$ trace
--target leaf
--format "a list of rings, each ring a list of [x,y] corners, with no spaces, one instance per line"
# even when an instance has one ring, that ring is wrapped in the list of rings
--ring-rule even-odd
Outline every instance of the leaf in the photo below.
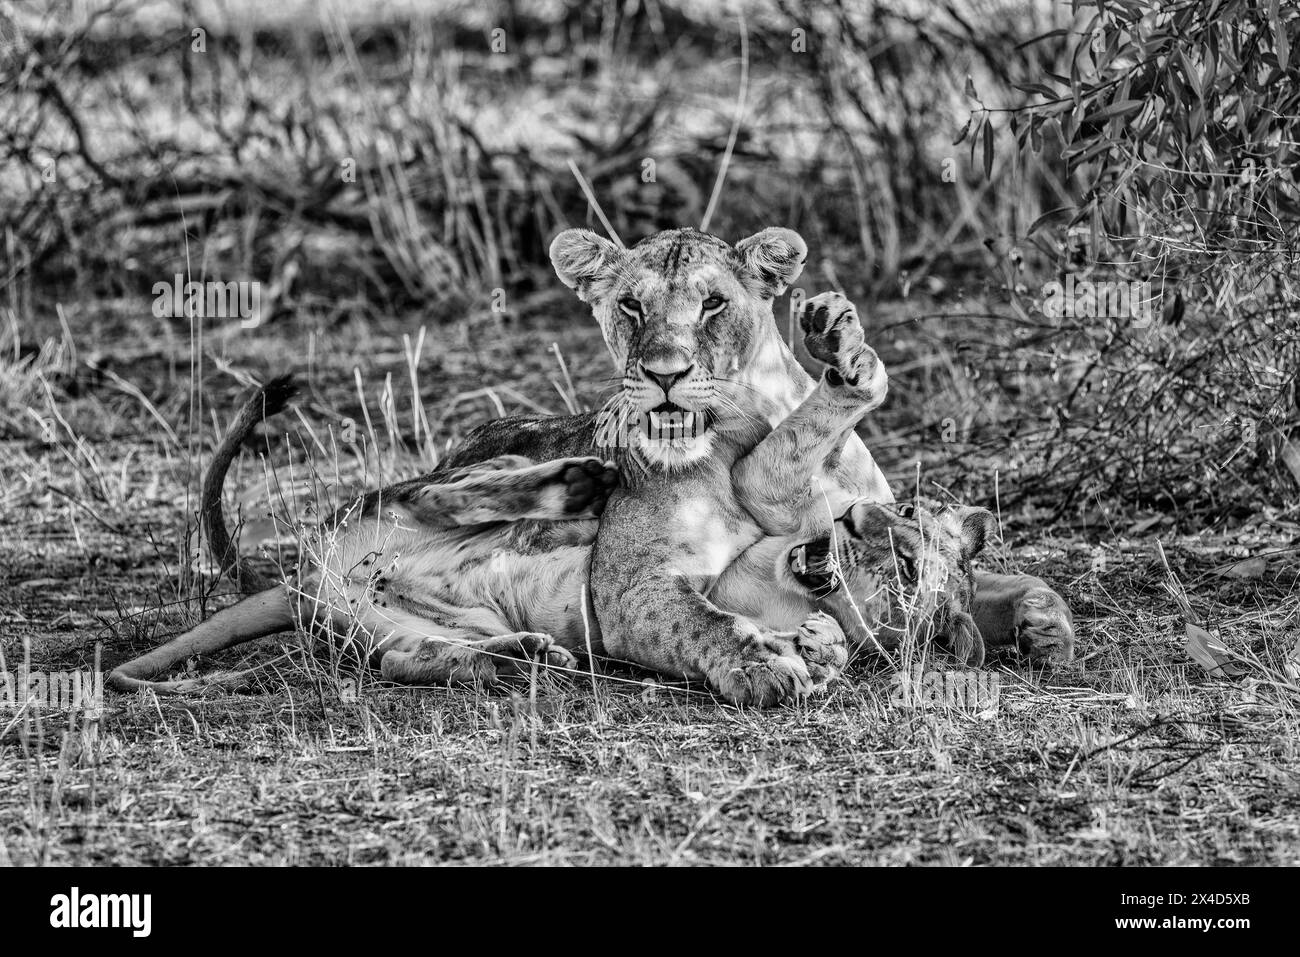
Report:
[[[1140,109],[1145,105],[1146,100],[1136,99],[1129,99],[1116,101],[1085,116],[1082,122],[1087,123],[1095,122],[1112,117],[1125,115]]]
[[[1065,28],[1059,28],[1021,42],[1014,48],[1018,51],[1023,49],[1031,45],[1038,43],[1060,36],[1066,36],[1070,34],[1069,30]]]
[[[1289,55],[1289,39],[1284,26],[1281,20],[1279,0],[1270,0],[1269,16],[1274,34],[1276,51],[1280,68],[1284,71],[1288,69]]]
[[[1061,155],[1067,159],[1084,152],[1094,147],[1101,136],[1100,133],[1090,137],[1082,138],[1072,143],[1063,149]]]
[[[1168,316],[1163,320],[1171,326],[1178,326],[1184,317],[1186,302],[1181,292],[1176,292]],[[1300,481],[1300,475],[1298,475],[1296,480]]]
[[[1166,519],[1165,515],[1158,513],[1146,517],[1135,522],[1129,527],[1128,532],[1129,536],[1137,536],[1147,531]]]
[[[1266,573],[1268,564],[1267,559],[1262,557],[1257,557],[1239,561],[1215,571],[1217,576],[1245,580],[1252,580],[1261,578]]]
[[[954,145],[960,144],[965,138],[970,128],[972,122],[973,116],[969,116],[952,143]]]
[[[1026,83],[1022,84],[1012,84],[1015,88],[1023,92],[1034,93],[1049,99],[1055,100],[1058,96],[1058,92],[1051,88],[1041,84],[1033,83]]]
[[[1238,677],[1249,671],[1246,667],[1233,659],[1229,652],[1210,633],[1189,621],[1185,626],[1187,641],[1186,649],[1190,657],[1203,667],[1209,673],[1217,677]]]
[[[991,123],[985,123],[983,131],[983,164],[986,180],[991,178],[991,174],[993,159],[993,132]]]
[[[1188,91],[1199,101],[1201,88],[1200,75],[1181,44],[1177,49],[1178,58],[1185,78]]]
[[[1076,209],[1072,206],[1061,206],[1047,211],[1034,220],[1026,231],[1026,236],[1031,235],[1039,228],[1050,219],[1055,217],[1062,213]]]
[[[1072,160],[1071,168],[1075,169],[1091,160],[1100,154],[1109,150],[1113,144],[1111,140],[1100,134],[1096,137],[1091,138],[1087,141],[1093,144]]]
[[[1283,439],[1281,450],[1281,458],[1298,484],[1300,484],[1300,451],[1288,439]]]
[[[964,94],[971,99],[978,101],[978,96],[971,77],[968,73],[964,89]]]
[[[1300,683],[1300,635],[1297,635],[1296,643],[1284,660],[1283,664],[1284,670],[1287,675],[1293,682]]]

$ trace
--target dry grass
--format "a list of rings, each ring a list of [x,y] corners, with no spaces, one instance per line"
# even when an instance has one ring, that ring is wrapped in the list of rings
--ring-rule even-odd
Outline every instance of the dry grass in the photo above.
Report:
[[[701,690],[656,684],[629,670],[473,691],[390,688],[330,655],[312,659],[267,640],[202,666],[260,665],[248,692],[175,699],[112,695],[100,721],[0,710],[0,863],[974,863],[1300,863],[1300,696],[1292,654],[1298,631],[1295,503],[1257,509],[1232,527],[1177,529],[1169,515],[1091,498],[1067,512],[1037,500],[1029,462],[1062,389],[1052,328],[999,302],[1025,278],[981,240],[1037,213],[1038,193],[979,185],[972,169],[941,185],[940,164],[966,108],[960,89],[969,65],[990,101],[999,87],[982,52],[913,112],[889,113],[893,84],[932,61],[884,45],[873,73],[816,91],[811,68],[790,69],[788,24],[763,3],[748,16],[751,86],[714,228],[732,239],[775,221],[800,228],[814,252],[801,286],[882,296],[862,311],[891,374],[891,400],[863,427],[864,438],[899,486],[934,484],[999,508],[1007,542],[989,562],[1047,576],[1076,609],[1082,661],[1075,671],[1045,675],[1012,658],[992,662],[1003,689],[996,709],[919,711],[895,705],[890,673],[867,665],[807,706],[757,713],[721,706]],[[9,669],[113,667],[231,602],[228,583],[214,583],[193,528],[199,475],[238,390],[287,370],[306,383],[298,415],[282,415],[231,474],[245,544],[293,560],[291,526],[324,513],[350,489],[416,473],[474,424],[501,413],[598,407],[613,372],[581,306],[542,267],[546,239],[558,223],[586,219],[586,201],[568,166],[576,161],[624,239],[701,218],[733,124],[740,70],[734,24],[705,4],[646,4],[672,20],[641,33],[589,11],[560,24],[532,21],[528,3],[511,29],[531,42],[502,61],[485,52],[486,11],[462,4],[398,23],[351,4],[348,22],[277,6],[260,33],[210,23],[207,59],[173,57],[182,19],[98,29],[55,15],[40,51],[71,110],[89,118],[81,145],[38,73],[0,73],[5,133],[32,141],[0,170],[0,654]],[[262,328],[154,318],[150,286],[177,274],[264,282],[268,315]],[[1211,677],[1183,650],[1189,617],[1216,634],[1245,670],[1234,679]],[[42,186],[42,161],[58,154],[58,189]],[[338,178],[341,156],[357,159],[356,183]],[[915,33],[918,23],[894,16],[885,27]],[[657,161],[657,182],[641,181],[644,158]],[[817,112],[832,93],[833,124]],[[359,447],[341,439],[351,419]]]
[[[916,711],[892,704],[890,674],[867,667],[807,706],[760,713],[723,707],[699,690],[651,684],[632,672],[527,683],[486,691],[392,688],[335,661],[283,655],[273,640],[220,662],[266,664],[247,693],[172,699],[111,695],[101,721],[69,729],[60,715],[6,717],[0,748],[0,855],[15,863],[405,863],[460,860],[519,863],[1294,863],[1299,859],[1297,691],[1280,670],[1296,628],[1295,580],[1285,540],[1265,523],[1230,538],[1164,538],[1168,562],[1204,623],[1219,627],[1228,648],[1260,662],[1245,680],[1212,679],[1182,653],[1183,613],[1166,589],[1152,534],[1081,536],[1075,528],[1047,529],[1004,515],[1012,546],[993,561],[1046,575],[1061,587],[1078,613],[1083,661],[1078,672],[1043,675],[1012,659],[995,662],[1003,690],[997,709]],[[92,667],[99,642],[105,668],[155,644],[225,601],[188,561],[194,544],[181,525],[196,480],[184,447],[206,447],[240,384],[210,365],[201,397],[154,387],[151,404],[173,423],[191,406],[205,410],[175,444],[162,435],[148,406],[103,378],[53,396],[72,432],[45,443],[35,422],[7,441],[3,469],[12,500],[0,521],[0,645],[12,670],[29,641],[32,668]],[[298,441],[272,444],[277,477],[303,476],[309,448],[326,495],[334,481],[313,443],[345,414],[362,421],[351,364],[357,360],[382,451],[371,478],[416,466],[413,422],[428,419],[440,444],[482,418],[536,404],[559,412],[565,377],[549,345],[559,343],[578,404],[593,404],[605,388],[603,359],[580,324],[529,324],[465,349],[453,334],[427,340],[420,386],[424,415],[399,402],[393,433],[410,451],[392,455],[376,396],[389,372],[403,395],[406,363],[400,327],[356,323],[334,330],[283,328],[278,336],[230,336],[225,362],[256,373],[291,368],[312,380],[302,418],[281,417]],[[246,491],[245,519],[257,522],[267,483],[261,465],[246,455],[233,484]],[[151,344],[132,349],[123,337],[111,360],[147,383]],[[1272,557],[1261,579],[1223,577],[1245,552]],[[894,458],[895,478],[911,475],[907,461]],[[366,478],[355,463],[340,485]]]

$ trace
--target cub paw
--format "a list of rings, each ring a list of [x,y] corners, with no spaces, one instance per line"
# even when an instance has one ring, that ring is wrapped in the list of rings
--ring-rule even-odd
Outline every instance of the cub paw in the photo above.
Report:
[[[475,647],[458,643],[439,637],[425,637],[413,646],[385,651],[380,661],[380,673],[384,680],[403,685],[426,686],[445,683],[455,685],[489,686],[496,682],[498,673],[497,661],[490,655],[480,653]]]
[[[490,639],[477,643],[474,647],[489,655],[498,656],[498,672],[508,672],[536,661],[549,667],[574,668],[577,664],[575,656],[567,649],[557,644],[551,635],[525,632]]]
[[[1063,598],[1049,587],[1038,585],[1029,588],[1014,601],[1013,626],[1017,648],[1035,661],[1042,661],[1054,665],[1068,664],[1074,657],[1074,631],[1072,613]]]
[[[956,660],[964,667],[981,668],[986,660],[986,647],[982,636],[972,617],[964,612],[957,612],[949,615],[939,635],[940,643],[949,650]]]
[[[847,642],[843,630],[833,617],[818,611],[804,621],[796,633],[794,640],[795,648],[806,664],[815,690],[820,690],[840,676],[848,660]]]
[[[557,481],[563,484],[563,511],[576,517],[597,517],[602,513],[610,495],[618,484],[618,470],[615,464],[595,458],[564,459],[557,463]]]
[[[885,384],[884,368],[875,352],[866,344],[864,331],[853,304],[840,293],[823,293],[807,301],[800,316],[805,345],[812,357],[828,365],[827,380],[833,386],[846,384],[856,390],[870,391],[873,398],[883,400]]]
[[[797,651],[792,643],[769,635],[762,635],[751,639],[740,658],[722,671],[715,682],[718,692],[732,704],[762,707],[770,707],[805,697],[813,691],[815,686],[807,664]]]

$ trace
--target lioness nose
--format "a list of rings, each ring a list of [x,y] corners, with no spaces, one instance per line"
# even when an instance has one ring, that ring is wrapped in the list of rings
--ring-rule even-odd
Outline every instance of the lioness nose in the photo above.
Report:
[[[687,376],[693,370],[693,363],[678,369],[665,369],[661,366],[653,366],[642,363],[642,372],[646,377],[660,386],[666,399],[673,385]]]

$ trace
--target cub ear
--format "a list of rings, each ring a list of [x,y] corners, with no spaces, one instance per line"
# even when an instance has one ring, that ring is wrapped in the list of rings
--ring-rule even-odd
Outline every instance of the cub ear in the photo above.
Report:
[[[996,519],[990,511],[982,507],[966,506],[949,506],[945,511],[955,520],[960,540],[961,553],[963,560],[970,561],[980,553],[997,532],[998,528]]]
[[[588,301],[588,295],[592,281],[598,276],[610,270],[618,261],[621,253],[615,244],[589,230],[572,227],[561,232],[552,241],[549,250],[550,259],[558,277],[567,286],[575,290],[582,301]]]
[[[776,227],[769,227],[737,243],[734,247],[744,269],[763,284],[766,297],[770,298],[781,294],[800,275],[807,258],[807,246],[803,239],[793,230]]]

